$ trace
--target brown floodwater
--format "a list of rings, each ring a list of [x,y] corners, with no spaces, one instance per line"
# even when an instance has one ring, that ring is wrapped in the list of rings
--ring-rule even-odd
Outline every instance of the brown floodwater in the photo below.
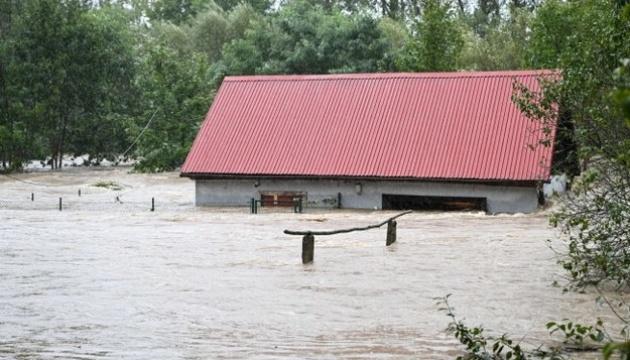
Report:
[[[278,211],[249,215],[248,208],[204,209],[193,207],[194,182],[171,173],[154,175],[127,174],[127,169],[69,169],[61,173],[32,173],[0,178],[0,358],[43,359],[203,359],[217,358],[422,359],[454,359],[462,349],[444,330],[450,320],[437,309],[435,298],[450,294],[456,313],[471,325],[482,324],[495,334],[506,333],[528,344],[552,342],[544,328],[546,321],[567,318],[590,322],[598,316],[613,324],[610,313],[595,303],[596,294],[564,294],[553,282],[562,280],[562,272],[547,241],[557,242],[544,214],[488,216],[480,213],[414,213],[398,220],[398,243],[385,248],[385,229],[316,238],[314,264],[301,265],[301,237],[283,235],[283,229],[330,229],[366,225],[384,220],[395,212],[367,211],[312,211],[301,214]],[[93,185],[112,181],[122,188],[115,190]],[[149,211],[152,196],[156,201],[156,212]],[[63,197],[63,212],[58,210],[58,197]]]

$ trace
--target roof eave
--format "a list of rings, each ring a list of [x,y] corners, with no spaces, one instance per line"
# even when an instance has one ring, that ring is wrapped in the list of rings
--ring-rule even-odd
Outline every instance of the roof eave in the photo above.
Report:
[[[442,178],[402,176],[398,177],[384,176],[361,176],[339,175],[294,175],[286,174],[282,175],[272,174],[241,174],[219,173],[188,173],[182,172],[179,177],[187,177],[194,180],[242,179],[254,179],[259,180],[263,179],[284,180],[332,180],[355,181],[405,181],[428,182],[474,183],[481,184],[504,185],[527,186],[534,186],[541,182],[547,182],[548,179],[539,178],[531,179],[503,179],[481,178]]]

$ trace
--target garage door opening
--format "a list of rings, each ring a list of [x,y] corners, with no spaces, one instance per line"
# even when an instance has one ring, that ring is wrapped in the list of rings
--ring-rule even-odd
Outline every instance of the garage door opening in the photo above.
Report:
[[[467,211],[476,210],[487,211],[487,203],[486,198],[464,197],[423,196],[403,195],[398,195],[382,194],[382,208],[385,210],[429,210],[452,211]]]

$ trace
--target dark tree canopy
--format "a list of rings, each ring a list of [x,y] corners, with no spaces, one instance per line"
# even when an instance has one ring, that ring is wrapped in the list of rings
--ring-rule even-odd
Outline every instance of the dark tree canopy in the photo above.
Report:
[[[618,47],[604,46],[601,38],[615,39],[612,28],[598,15],[618,9],[624,4],[623,0],[602,1],[599,8],[589,2],[568,2],[556,0],[242,0],[0,0],[0,157],[3,169],[18,168],[27,159],[59,158],[65,153],[89,153],[96,159],[117,157],[133,143],[127,155],[142,159],[143,169],[170,169],[180,164],[223,76],[230,74],[277,74],[399,71],[443,71],[536,68],[563,68],[568,76],[591,68],[596,86],[587,86],[575,77],[572,102],[586,104],[594,102],[603,94],[593,92],[598,88],[610,89],[610,76],[605,76],[625,55]],[[619,129],[611,129],[611,139],[622,133]],[[597,26],[587,26],[585,21],[596,22]],[[155,113],[148,129],[142,130]],[[577,119],[583,116],[578,112],[571,114]],[[133,142],[142,131],[140,141]]]

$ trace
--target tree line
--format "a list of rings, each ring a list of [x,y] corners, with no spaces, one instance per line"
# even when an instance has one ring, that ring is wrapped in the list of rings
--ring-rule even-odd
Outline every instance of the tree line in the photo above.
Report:
[[[0,0],[0,168],[7,171],[20,169],[26,160],[43,159],[53,168],[60,167],[63,154],[90,154],[92,164],[123,155],[139,159],[137,168],[146,171],[170,170],[181,164],[216,90],[225,75],[413,71],[487,70],[560,67],[567,39],[574,35],[565,18],[571,6],[559,0],[379,0],[243,0]],[[604,1],[602,7],[613,7],[613,1]]]

